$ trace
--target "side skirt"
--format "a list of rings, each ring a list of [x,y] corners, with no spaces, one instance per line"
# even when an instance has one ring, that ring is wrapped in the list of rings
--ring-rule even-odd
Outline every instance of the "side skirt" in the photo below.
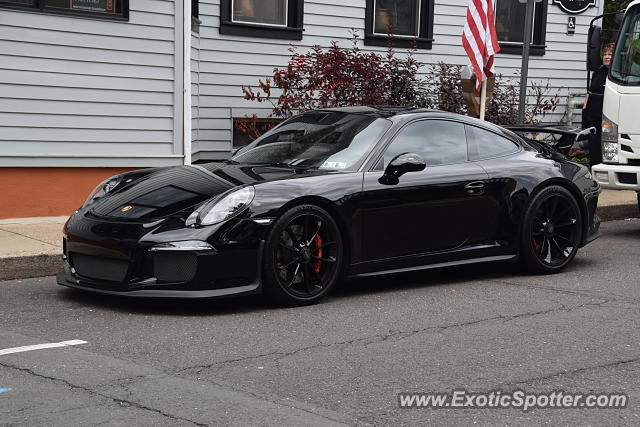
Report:
[[[499,256],[493,256],[476,258],[440,263],[403,268],[392,269],[358,274],[348,276],[348,278],[358,278],[375,276],[389,274],[400,273],[424,270],[447,267],[454,266],[487,262],[504,261],[515,261],[518,259],[518,255],[501,255]]]

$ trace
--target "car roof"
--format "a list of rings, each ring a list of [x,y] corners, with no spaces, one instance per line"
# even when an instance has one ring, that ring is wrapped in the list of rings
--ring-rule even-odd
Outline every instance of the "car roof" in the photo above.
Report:
[[[426,117],[455,120],[464,122],[489,129],[499,133],[504,133],[505,129],[502,127],[489,122],[472,117],[454,113],[438,110],[422,108],[401,106],[353,106],[347,107],[326,108],[315,111],[334,111],[355,114],[359,114],[388,119],[403,120],[408,120],[416,118]],[[511,134],[510,130],[505,132]]]
[[[437,112],[437,110],[433,110],[421,108],[401,106],[352,106],[348,107],[337,107],[320,109],[320,111],[331,111],[366,115],[383,118],[389,118],[400,115],[412,113],[418,113]]]

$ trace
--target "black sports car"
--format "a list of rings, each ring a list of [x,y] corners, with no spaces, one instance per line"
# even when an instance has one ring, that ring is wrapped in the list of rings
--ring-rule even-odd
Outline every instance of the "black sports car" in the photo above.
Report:
[[[355,107],[313,111],[294,116],[243,148],[225,162],[138,170],[115,176],[100,184],[64,226],[65,271],[58,276],[58,284],[95,292],[142,297],[212,297],[265,292],[282,303],[294,305],[312,303],[326,295],[341,277],[357,277],[479,262],[520,260],[528,269],[541,273],[555,273],[572,261],[578,249],[597,237],[599,225],[596,209],[600,188],[586,167],[571,162],[546,143],[524,138],[507,129],[468,117],[435,111],[393,108]],[[522,128],[524,132],[541,131],[561,135],[555,148],[565,149],[585,133],[569,129]]]

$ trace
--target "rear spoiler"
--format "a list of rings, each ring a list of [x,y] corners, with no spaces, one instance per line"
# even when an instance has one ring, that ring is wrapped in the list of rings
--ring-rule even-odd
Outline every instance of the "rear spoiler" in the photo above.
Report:
[[[590,135],[596,133],[596,127],[591,127],[584,129],[561,124],[559,125],[515,125],[503,126],[507,129],[518,134],[527,133],[542,133],[551,134],[559,136],[554,142],[549,141],[539,140],[526,137],[524,138],[550,146],[557,151],[563,154],[568,154],[570,150],[576,142],[588,139]]]

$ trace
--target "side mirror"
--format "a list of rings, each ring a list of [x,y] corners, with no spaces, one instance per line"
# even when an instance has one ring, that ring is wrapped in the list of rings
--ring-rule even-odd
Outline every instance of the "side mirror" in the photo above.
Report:
[[[383,176],[379,178],[379,182],[384,185],[395,185],[399,183],[399,177],[408,172],[416,172],[424,170],[426,167],[426,162],[422,157],[414,153],[403,153],[393,158],[385,169]]]
[[[598,69],[602,63],[600,58],[601,38],[601,28],[597,26],[593,26],[589,28],[588,35],[587,60],[587,71],[594,71]]]

